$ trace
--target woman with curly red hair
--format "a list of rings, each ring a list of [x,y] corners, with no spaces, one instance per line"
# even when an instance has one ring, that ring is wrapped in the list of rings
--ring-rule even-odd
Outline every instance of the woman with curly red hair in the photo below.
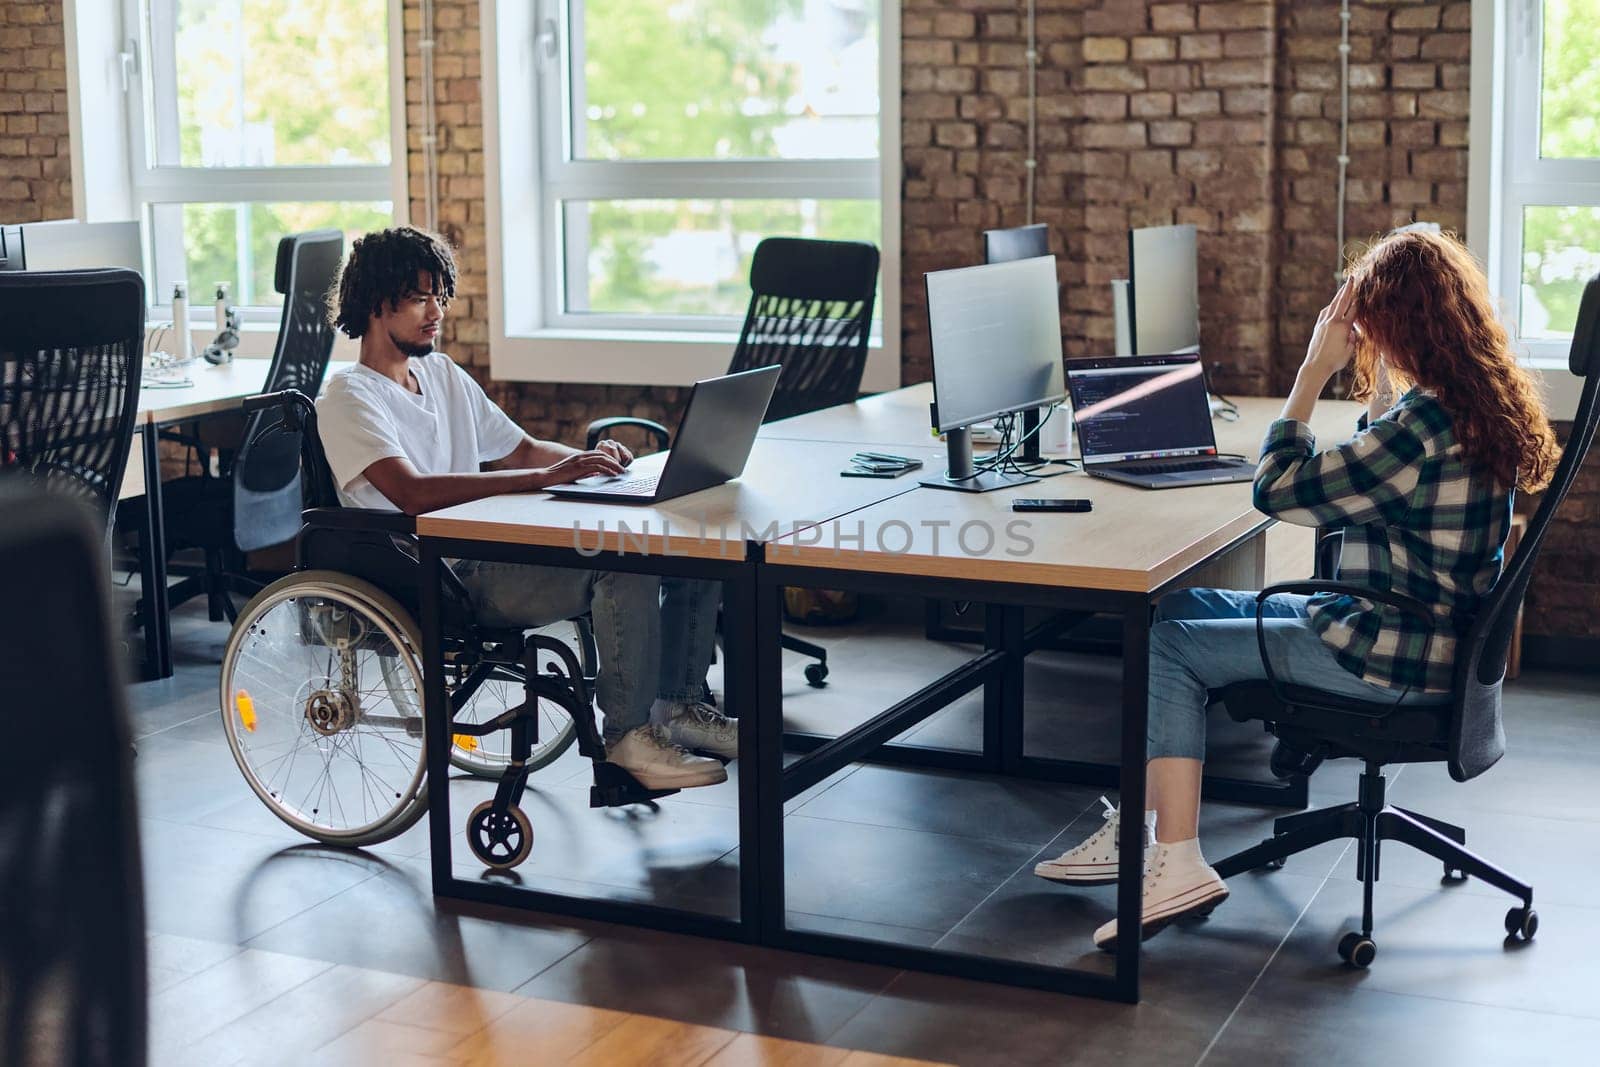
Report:
[[[1560,451],[1531,377],[1516,361],[1505,330],[1496,319],[1483,271],[1467,249],[1451,236],[1405,231],[1380,240],[1354,267],[1331,303],[1322,310],[1290,396],[1265,438],[1253,490],[1256,507],[1283,522],[1343,530],[1339,578],[1345,582],[1403,594],[1433,608],[1432,626],[1371,602],[1344,596],[1278,596],[1266,602],[1265,638],[1276,673],[1285,682],[1377,702],[1434,703],[1449,700],[1456,645],[1499,576],[1515,490],[1538,491],[1549,482]],[[1256,640],[1254,593],[1195,588],[1172,594],[1159,603],[1150,639],[1149,732],[1142,936],[1149,936],[1183,914],[1208,911],[1228,895],[1225,885],[1201,854],[1197,834],[1208,689],[1265,676]],[[1116,881],[1119,814],[1107,804],[1106,825],[1077,847],[1036,867],[1037,875],[1063,884],[1092,885]],[[1331,378],[1352,366],[1355,397],[1369,406],[1352,440],[1320,452],[1308,420]],[[1096,945],[1113,949],[1118,933],[1114,921],[1095,931]]]

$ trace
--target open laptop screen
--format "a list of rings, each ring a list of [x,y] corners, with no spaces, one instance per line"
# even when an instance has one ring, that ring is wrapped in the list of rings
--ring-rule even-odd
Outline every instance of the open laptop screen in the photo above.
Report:
[[[1086,464],[1187,455],[1215,455],[1216,448],[1201,364],[1195,355],[1068,361],[1067,374],[1081,453]]]

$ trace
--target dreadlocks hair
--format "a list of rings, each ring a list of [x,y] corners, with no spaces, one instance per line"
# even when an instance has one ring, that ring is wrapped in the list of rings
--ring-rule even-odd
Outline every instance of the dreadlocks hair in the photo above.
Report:
[[[399,301],[415,291],[419,274],[428,273],[440,297],[447,301],[455,295],[457,271],[451,247],[441,235],[411,226],[400,226],[367,234],[355,240],[328,297],[328,312],[331,323],[349,338],[358,339],[366,332],[371,315],[380,314],[384,305],[397,310]]]

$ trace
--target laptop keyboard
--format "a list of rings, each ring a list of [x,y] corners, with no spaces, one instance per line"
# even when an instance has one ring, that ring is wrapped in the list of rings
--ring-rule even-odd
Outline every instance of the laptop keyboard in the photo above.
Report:
[[[1231,469],[1239,464],[1219,460],[1212,458],[1175,463],[1159,463],[1117,466],[1117,471],[1141,475],[1147,475],[1215,469]]]
[[[607,492],[628,495],[650,495],[655,492],[659,480],[657,476],[651,476],[621,483],[615,483],[604,487]]]

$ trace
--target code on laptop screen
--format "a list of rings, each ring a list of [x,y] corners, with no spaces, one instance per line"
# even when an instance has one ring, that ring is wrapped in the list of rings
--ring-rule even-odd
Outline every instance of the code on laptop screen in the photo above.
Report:
[[[1081,453],[1086,462],[1107,462],[1178,455],[1214,454],[1215,443],[1201,365],[1197,359],[1166,365],[1125,364],[1087,368],[1069,368],[1068,376]]]

